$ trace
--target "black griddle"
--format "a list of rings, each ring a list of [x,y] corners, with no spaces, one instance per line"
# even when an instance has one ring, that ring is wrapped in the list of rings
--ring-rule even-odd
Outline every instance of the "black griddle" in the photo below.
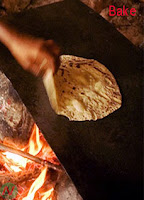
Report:
[[[72,122],[62,116],[56,116],[49,104],[47,96],[41,79],[37,79],[27,72],[21,69],[21,68],[12,57],[7,49],[0,43],[0,67],[10,80],[41,130],[51,146],[71,177],[80,193],[85,200],[130,199],[141,199],[142,191],[142,90],[142,52],[133,45],[110,24],[99,15],[78,1],[66,0],[66,1],[57,3],[32,10],[27,11],[8,17],[8,21],[17,27],[19,31],[27,33],[47,39],[53,39],[61,46],[63,54],[68,54],[95,59],[102,63],[112,72],[116,79],[120,88],[123,99],[123,103],[121,108],[103,119],[98,121]]]

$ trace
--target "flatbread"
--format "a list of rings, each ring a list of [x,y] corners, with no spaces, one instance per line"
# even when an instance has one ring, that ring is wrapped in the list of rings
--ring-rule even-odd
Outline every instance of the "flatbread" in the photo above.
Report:
[[[61,58],[61,64],[57,74],[54,77],[54,79],[56,90],[58,105],[58,110],[55,112],[60,115],[63,115],[69,118],[69,120],[81,121],[88,120],[94,120],[101,119],[121,107],[122,99],[119,88],[115,79],[110,71],[103,65],[95,60],[91,59],[87,59],[79,57],[67,55],[63,55]],[[52,105],[52,99],[51,102]]]

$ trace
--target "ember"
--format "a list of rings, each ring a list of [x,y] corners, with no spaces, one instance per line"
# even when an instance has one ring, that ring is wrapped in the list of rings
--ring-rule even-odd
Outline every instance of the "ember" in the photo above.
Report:
[[[56,182],[58,175],[56,171],[55,173],[55,180],[53,180],[54,178],[51,178],[51,174],[52,174],[51,170],[49,170],[47,166],[42,166],[28,159],[13,153],[9,152],[2,152],[0,155],[0,163],[1,169],[3,168],[0,173],[0,177],[2,176],[5,177],[11,177],[15,172],[17,175],[17,177],[21,177],[24,172],[32,174],[32,176],[25,177],[24,176],[22,180],[16,180],[12,178],[9,180],[12,180],[14,184],[17,184],[18,192],[18,196],[17,194],[16,200],[33,200],[37,199],[44,200],[53,200],[54,193],[54,189],[56,184]],[[31,136],[28,143],[24,148],[16,147],[15,148],[19,149],[34,156],[41,158],[57,165],[61,165],[60,164],[56,156],[44,138],[44,137],[35,124],[32,131]],[[3,184],[7,181],[10,182],[6,179],[6,181],[4,177],[1,183],[1,179],[0,179],[0,183]]]

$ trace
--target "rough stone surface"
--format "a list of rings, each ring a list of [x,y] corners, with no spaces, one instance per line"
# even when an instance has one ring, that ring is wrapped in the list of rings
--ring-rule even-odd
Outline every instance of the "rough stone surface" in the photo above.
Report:
[[[93,9],[97,12],[108,21],[114,25],[117,29],[119,31],[128,39],[135,45],[138,46],[142,47],[143,45],[143,20],[144,20],[142,16],[143,10],[143,0],[80,0],[83,2]],[[135,8],[137,12],[136,15],[137,16],[127,16],[123,17],[119,16],[115,16],[113,17],[109,16],[109,5],[114,5],[116,8],[121,7],[124,5],[128,8],[131,9],[131,8]]]
[[[42,6],[53,3],[60,1],[62,0],[1,0],[0,2],[0,6],[1,10],[6,11],[4,12],[9,13],[20,12],[22,10],[26,9],[39,7]]]
[[[71,180],[67,175],[67,174],[64,173],[60,178],[59,182],[56,187],[56,194],[57,192],[56,199],[59,200],[82,200],[82,198],[77,191],[74,185]]]
[[[116,8],[121,7],[124,5],[130,9],[133,8],[137,9],[135,10],[137,11],[135,16],[118,16],[110,17],[109,14],[109,8],[107,7],[100,12],[101,16],[102,16],[108,21],[114,25],[117,29],[119,31],[128,39],[135,45],[141,47],[143,47],[143,21],[144,19],[142,15],[142,3],[138,2],[136,3],[133,1],[126,1],[124,4],[123,0],[120,4],[120,1],[118,1],[114,3],[114,4]]]
[[[24,9],[30,4],[31,0],[2,0],[1,3],[2,1],[1,5],[6,11],[8,13],[18,12]]]
[[[28,141],[32,127],[34,123],[34,122],[30,114],[28,113],[26,108],[19,97],[17,93],[10,82],[3,73],[0,72],[0,139],[1,141],[6,140],[8,140],[14,143],[21,144],[25,145],[24,144]]]
[[[111,4],[112,0],[81,0],[81,1],[94,10],[99,13],[105,8],[109,5]]]

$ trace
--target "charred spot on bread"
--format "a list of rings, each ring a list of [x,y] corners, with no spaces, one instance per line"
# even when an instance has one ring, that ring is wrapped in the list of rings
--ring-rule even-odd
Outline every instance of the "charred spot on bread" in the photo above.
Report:
[[[76,67],[79,68],[80,68],[80,64],[77,64]]]
[[[86,59],[74,56],[64,55],[61,58],[61,65],[59,69],[60,73],[58,73],[54,76],[57,92],[59,102],[59,106],[60,110],[56,113],[67,117],[71,120],[79,121],[90,120],[95,120],[100,119],[108,115],[116,110],[121,107],[121,96],[120,91],[115,79],[109,70],[102,64],[95,60]],[[62,67],[65,66],[65,68]]]

